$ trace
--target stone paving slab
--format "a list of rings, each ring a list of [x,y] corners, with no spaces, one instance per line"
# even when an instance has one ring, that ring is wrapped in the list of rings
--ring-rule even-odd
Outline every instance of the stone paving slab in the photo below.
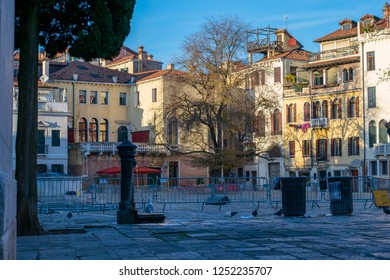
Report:
[[[66,213],[57,213],[40,216],[40,221],[45,229],[58,233],[49,235],[17,237],[17,259],[22,260],[59,260],[124,260],[129,259],[144,260],[234,260],[238,259],[245,260],[261,259],[276,260],[308,259],[313,260],[334,259],[363,260],[379,259],[390,260],[390,215],[385,215],[382,210],[374,208],[365,208],[362,202],[354,205],[354,214],[347,216],[333,216],[328,213],[329,209],[325,207],[309,209],[304,217],[287,217],[272,215],[276,210],[269,207],[260,208],[258,217],[248,217],[253,210],[253,205],[236,205],[220,209],[209,207],[203,211],[189,209],[184,205],[172,207],[165,214],[167,218],[164,224],[116,225],[116,212],[74,214],[71,219],[66,218]],[[224,212],[232,210],[239,212],[232,218]]]

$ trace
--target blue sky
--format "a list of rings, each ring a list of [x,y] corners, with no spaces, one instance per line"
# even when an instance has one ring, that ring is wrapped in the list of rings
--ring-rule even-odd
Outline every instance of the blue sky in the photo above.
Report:
[[[383,18],[382,10],[386,0],[309,0],[295,0],[290,1],[280,0],[270,0],[266,1],[260,0],[137,0],[131,24],[131,32],[124,44],[128,47],[136,51],[139,45],[143,45],[147,52],[154,55],[154,59],[164,62],[163,69],[168,64],[172,62],[175,55],[181,52],[181,46],[185,37],[198,31],[207,18],[213,16],[236,16],[253,27],[265,27],[269,25],[275,28],[286,28],[297,40],[303,44],[305,49],[309,51],[319,51],[318,43],[313,43],[314,40],[336,30],[340,21],[347,18],[357,21],[367,13]],[[287,17],[287,22],[283,19]]]

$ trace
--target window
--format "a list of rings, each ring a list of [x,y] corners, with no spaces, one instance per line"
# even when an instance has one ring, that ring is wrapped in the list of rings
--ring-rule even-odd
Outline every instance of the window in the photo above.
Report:
[[[375,70],[375,52],[373,51],[369,52],[367,52],[367,71]]]
[[[331,139],[331,156],[342,156],[342,143],[341,138],[333,138],[335,139]]]
[[[371,175],[378,175],[377,168],[377,162],[375,161],[371,161],[369,162],[370,166]]]
[[[379,143],[388,143],[388,138],[387,129],[385,125],[386,121],[385,120],[381,120],[379,124]]]
[[[271,114],[271,135],[282,135],[282,115],[280,111],[281,110],[275,109],[274,113]]]
[[[304,121],[310,121],[310,103],[308,102],[307,101],[304,105]]]
[[[176,117],[171,117],[168,122],[167,133],[168,143],[172,145],[177,145],[178,143],[178,121]],[[224,146],[226,146],[225,144]]]
[[[378,162],[380,163],[380,170],[381,174],[379,175],[388,175],[388,162],[386,161],[382,161]]]
[[[351,24],[349,23],[345,24],[343,24],[342,27],[343,32],[344,31],[352,29],[351,28]]]
[[[128,129],[124,126],[120,126],[118,129],[118,142],[122,142],[127,138],[128,134]]]
[[[317,153],[316,157],[317,161],[326,161],[327,159],[327,139],[317,139]]]
[[[108,121],[105,119],[103,119],[100,123],[99,136],[100,134],[99,141],[102,142],[108,142]]]
[[[290,105],[286,105],[286,109],[287,121],[289,123],[295,122],[296,118],[296,104],[288,104]]]
[[[313,108],[312,112],[313,114],[312,118],[314,119],[322,117],[321,116],[321,103],[318,101],[314,102],[313,103]]]
[[[314,86],[320,86],[324,84],[324,79],[323,72],[322,70],[320,71],[315,71],[314,74]]]
[[[107,95],[110,93],[103,91],[100,96],[101,105],[108,105],[109,101],[108,100],[109,96]]]
[[[368,108],[376,108],[376,87],[369,87],[367,88],[368,98]]]
[[[51,167],[51,171],[57,173],[63,174],[64,172],[64,166],[61,164],[52,164]]]
[[[353,69],[351,68],[347,69],[343,69],[342,76],[343,82],[349,82],[353,81]]]
[[[348,100],[347,106],[348,118],[359,117],[359,106],[358,101],[359,103],[359,98],[357,97],[353,97],[349,99]]]
[[[305,157],[310,157],[311,155],[311,141],[309,140],[303,140],[302,143],[302,156]]]
[[[257,137],[264,137],[265,135],[265,118],[264,114],[260,112],[255,118],[255,125],[254,130],[256,138]]]
[[[128,105],[127,104],[127,93],[121,92],[120,91],[119,105],[124,106]]]
[[[260,83],[261,85],[265,85],[265,70],[260,70]]]
[[[45,154],[47,153],[46,149],[45,136],[45,130],[38,130],[38,154]]]
[[[373,147],[376,143],[377,137],[377,129],[375,121],[371,121],[369,124],[369,147]]]
[[[55,147],[59,147],[60,145],[60,130],[52,130],[52,146]]]
[[[252,89],[257,86],[259,85],[259,72],[255,71],[256,72],[251,73],[251,81],[252,87],[251,87]]]
[[[281,67],[275,67],[274,70],[274,83],[280,83],[281,81]]]
[[[289,156],[290,158],[294,158],[295,156],[295,141],[289,141]]]
[[[37,164],[37,172],[40,173],[47,173],[47,165],[45,164]]]
[[[98,123],[96,119],[94,118],[90,120],[89,127],[89,142],[98,142],[97,133],[97,129]]]
[[[86,103],[86,90],[79,90],[79,103],[84,104]]]
[[[351,156],[355,155],[359,155],[359,137],[349,137],[348,140],[348,155]]]
[[[342,117],[342,112],[341,99],[336,99],[331,102],[331,118],[334,119],[341,119]]]
[[[328,116],[328,103],[325,99],[322,103],[321,112],[321,117],[323,118],[327,118]]]
[[[79,127],[79,142],[86,142],[87,140],[87,120],[85,118],[81,118],[78,125]]]
[[[154,88],[152,90],[152,102],[157,102],[157,90],[158,89]]]
[[[90,104],[97,104],[98,100],[98,92],[96,91],[90,91]]]

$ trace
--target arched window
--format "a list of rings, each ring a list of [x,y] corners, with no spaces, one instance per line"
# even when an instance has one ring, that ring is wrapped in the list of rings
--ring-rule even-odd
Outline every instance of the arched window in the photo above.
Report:
[[[320,118],[321,116],[321,103],[318,101],[314,102],[313,103],[313,116],[314,120],[316,118]]]
[[[92,118],[89,124],[89,142],[98,142],[98,136],[97,132],[98,128],[98,123],[97,119],[93,118]]]
[[[337,99],[337,98],[332,101],[334,102],[331,102],[331,118],[334,119],[340,119],[342,118],[342,114],[341,99]]]
[[[178,135],[179,137],[178,128],[178,121],[176,117],[171,117],[168,122],[167,133],[167,139],[169,144],[173,145],[177,145],[178,143]]]
[[[103,119],[100,123],[99,136],[99,141],[102,142],[108,142],[108,121],[107,119]]]
[[[310,103],[308,102],[307,101],[304,105],[304,121],[310,121]]]
[[[379,143],[388,143],[388,139],[387,128],[385,126],[386,121],[385,120],[381,120],[379,123]]]
[[[349,80],[348,75],[349,73],[347,69],[343,69],[342,74],[343,82],[348,82]]]
[[[128,129],[124,126],[120,126],[118,129],[118,142],[122,142],[127,138],[128,134]]]
[[[373,147],[376,143],[377,135],[377,130],[376,126],[375,121],[371,121],[369,124],[369,147]]]
[[[349,68],[349,81],[353,81],[354,77],[353,69],[351,68]]]
[[[79,129],[79,142],[87,142],[87,120],[84,118],[80,118],[78,125]]]
[[[328,103],[325,99],[322,103],[321,117],[323,118],[327,118],[328,116]]]
[[[287,105],[287,122],[290,123],[295,122],[295,105],[293,104],[289,104],[291,105]]]
[[[357,97],[353,97],[348,100],[348,107],[347,109],[348,113],[348,117],[350,118],[354,117],[358,117],[359,115],[359,106],[358,102],[359,98]]]
[[[271,135],[282,135],[282,114],[279,109],[275,109],[273,113],[271,115]]]

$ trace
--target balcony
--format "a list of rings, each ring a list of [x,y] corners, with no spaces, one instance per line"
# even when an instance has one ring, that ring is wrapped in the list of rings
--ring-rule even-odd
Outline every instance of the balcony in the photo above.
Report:
[[[324,154],[320,153],[315,156],[315,161],[318,163],[322,162],[326,162],[329,161],[329,156],[328,154]]]
[[[357,46],[350,46],[346,47],[334,49],[333,49],[312,54],[309,58],[311,62],[315,61],[324,60],[330,59],[343,58],[347,56],[355,55],[359,54],[359,50]]]
[[[327,128],[329,127],[328,118],[314,118],[312,119],[311,120],[311,127],[314,128]]]
[[[117,151],[117,146],[122,143],[116,142],[82,142],[80,143],[73,143],[71,146],[72,149],[76,149],[80,148],[82,154],[85,156],[92,154],[101,154],[99,155],[108,154],[116,154],[118,150]],[[137,145],[136,154],[167,154],[167,150],[164,146],[148,144],[144,143],[132,143]]]
[[[386,156],[390,155],[390,143],[384,143],[380,144],[375,144],[374,147],[374,155],[377,156]]]

